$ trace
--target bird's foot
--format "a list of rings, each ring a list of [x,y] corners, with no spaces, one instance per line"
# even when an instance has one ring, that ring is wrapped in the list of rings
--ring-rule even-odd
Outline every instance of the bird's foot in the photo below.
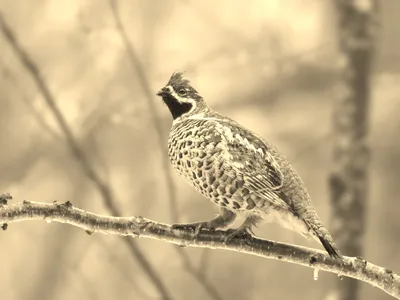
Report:
[[[248,227],[240,226],[240,227],[236,229],[232,229],[227,231],[227,234],[224,240],[225,245],[229,244],[234,237],[250,238],[254,236],[254,234],[251,229],[252,228]]]
[[[196,238],[200,233],[202,229],[205,229],[211,231],[215,230],[215,228],[211,226],[210,226],[209,222],[195,222],[197,223],[178,224],[174,224],[172,225],[172,229],[177,229],[194,231],[194,237]]]

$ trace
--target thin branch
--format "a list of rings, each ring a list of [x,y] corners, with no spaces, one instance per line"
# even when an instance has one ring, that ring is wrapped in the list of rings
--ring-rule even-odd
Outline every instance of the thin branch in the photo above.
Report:
[[[219,230],[213,231],[203,231],[194,239],[192,230],[173,229],[170,225],[159,223],[140,217],[112,217],[91,213],[72,206],[69,202],[63,204],[53,203],[52,204],[26,201],[8,206],[6,196],[0,198],[0,223],[9,223],[32,220],[43,220],[69,224],[83,229],[89,232],[156,239],[177,245],[225,250],[288,262],[357,279],[379,288],[395,298],[400,299],[400,276],[385,268],[373,264],[361,258],[345,257],[340,261],[331,258],[324,252],[319,250],[261,239],[249,236],[238,236],[232,239],[229,244],[223,243],[228,232]]]
[[[108,210],[115,216],[121,215],[111,190],[109,186],[105,183],[91,165],[84,152],[81,148],[79,144],[62,113],[58,107],[54,97],[46,83],[38,67],[19,42],[15,34],[0,13],[0,30],[21,62],[33,79],[44,99],[59,125],[66,138],[69,147],[74,157],[79,161],[84,173],[94,184],[100,193],[104,203]],[[152,266],[145,256],[133,240],[124,238],[123,240],[127,245],[133,257],[137,260],[152,282],[160,294],[165,299],[172,299],[160,276]]]

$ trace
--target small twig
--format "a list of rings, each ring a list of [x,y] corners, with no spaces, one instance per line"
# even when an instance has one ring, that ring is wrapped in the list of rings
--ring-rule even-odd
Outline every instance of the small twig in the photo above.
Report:
[[[325,271],[335,273],[341,276],[351,277],[370,284],[381,289],[395,298],[400,299],[400,276],[390,270],[373,264],[361,258],[349,257],[343,257],[343,262],[333,259],[323,252],[319,250],[246,236],[238,236],[232,239],[228,245],[224,241],[227,235],[227,231],[203,231],[194,239],[192,230],[174,229],[169,225],[158,223],[142,217],[113,217],[94,214],[72,206],[71,204],[43,203],[23,201],[25,202],[9,205],[0,206],[0,223],[9,223],[32,220],[42,220],[66,223],[83,229],[89,232],[156,239],[162,241],[179,245],[232,251],[266,258],[279,260]]]

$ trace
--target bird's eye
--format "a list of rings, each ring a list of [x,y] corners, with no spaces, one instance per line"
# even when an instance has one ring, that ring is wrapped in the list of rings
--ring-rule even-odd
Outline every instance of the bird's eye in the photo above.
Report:
[[[185,96],[187,93],[186,89],[180,89],[178,92],[179,95],[181,96]]]

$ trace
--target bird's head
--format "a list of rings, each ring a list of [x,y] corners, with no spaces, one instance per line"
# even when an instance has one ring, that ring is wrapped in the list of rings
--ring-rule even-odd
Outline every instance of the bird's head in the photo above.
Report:
[[[170,111],[174,120],[180,117],[188,116],[193,114],[198,113],[207,108],[207,106],[205,102],[198,92],[193,88],[188,80],[183,78],[182,73],[174,73],[165,87],[164,87],[156,94],[162,98],[164,103],[166,104]]]

